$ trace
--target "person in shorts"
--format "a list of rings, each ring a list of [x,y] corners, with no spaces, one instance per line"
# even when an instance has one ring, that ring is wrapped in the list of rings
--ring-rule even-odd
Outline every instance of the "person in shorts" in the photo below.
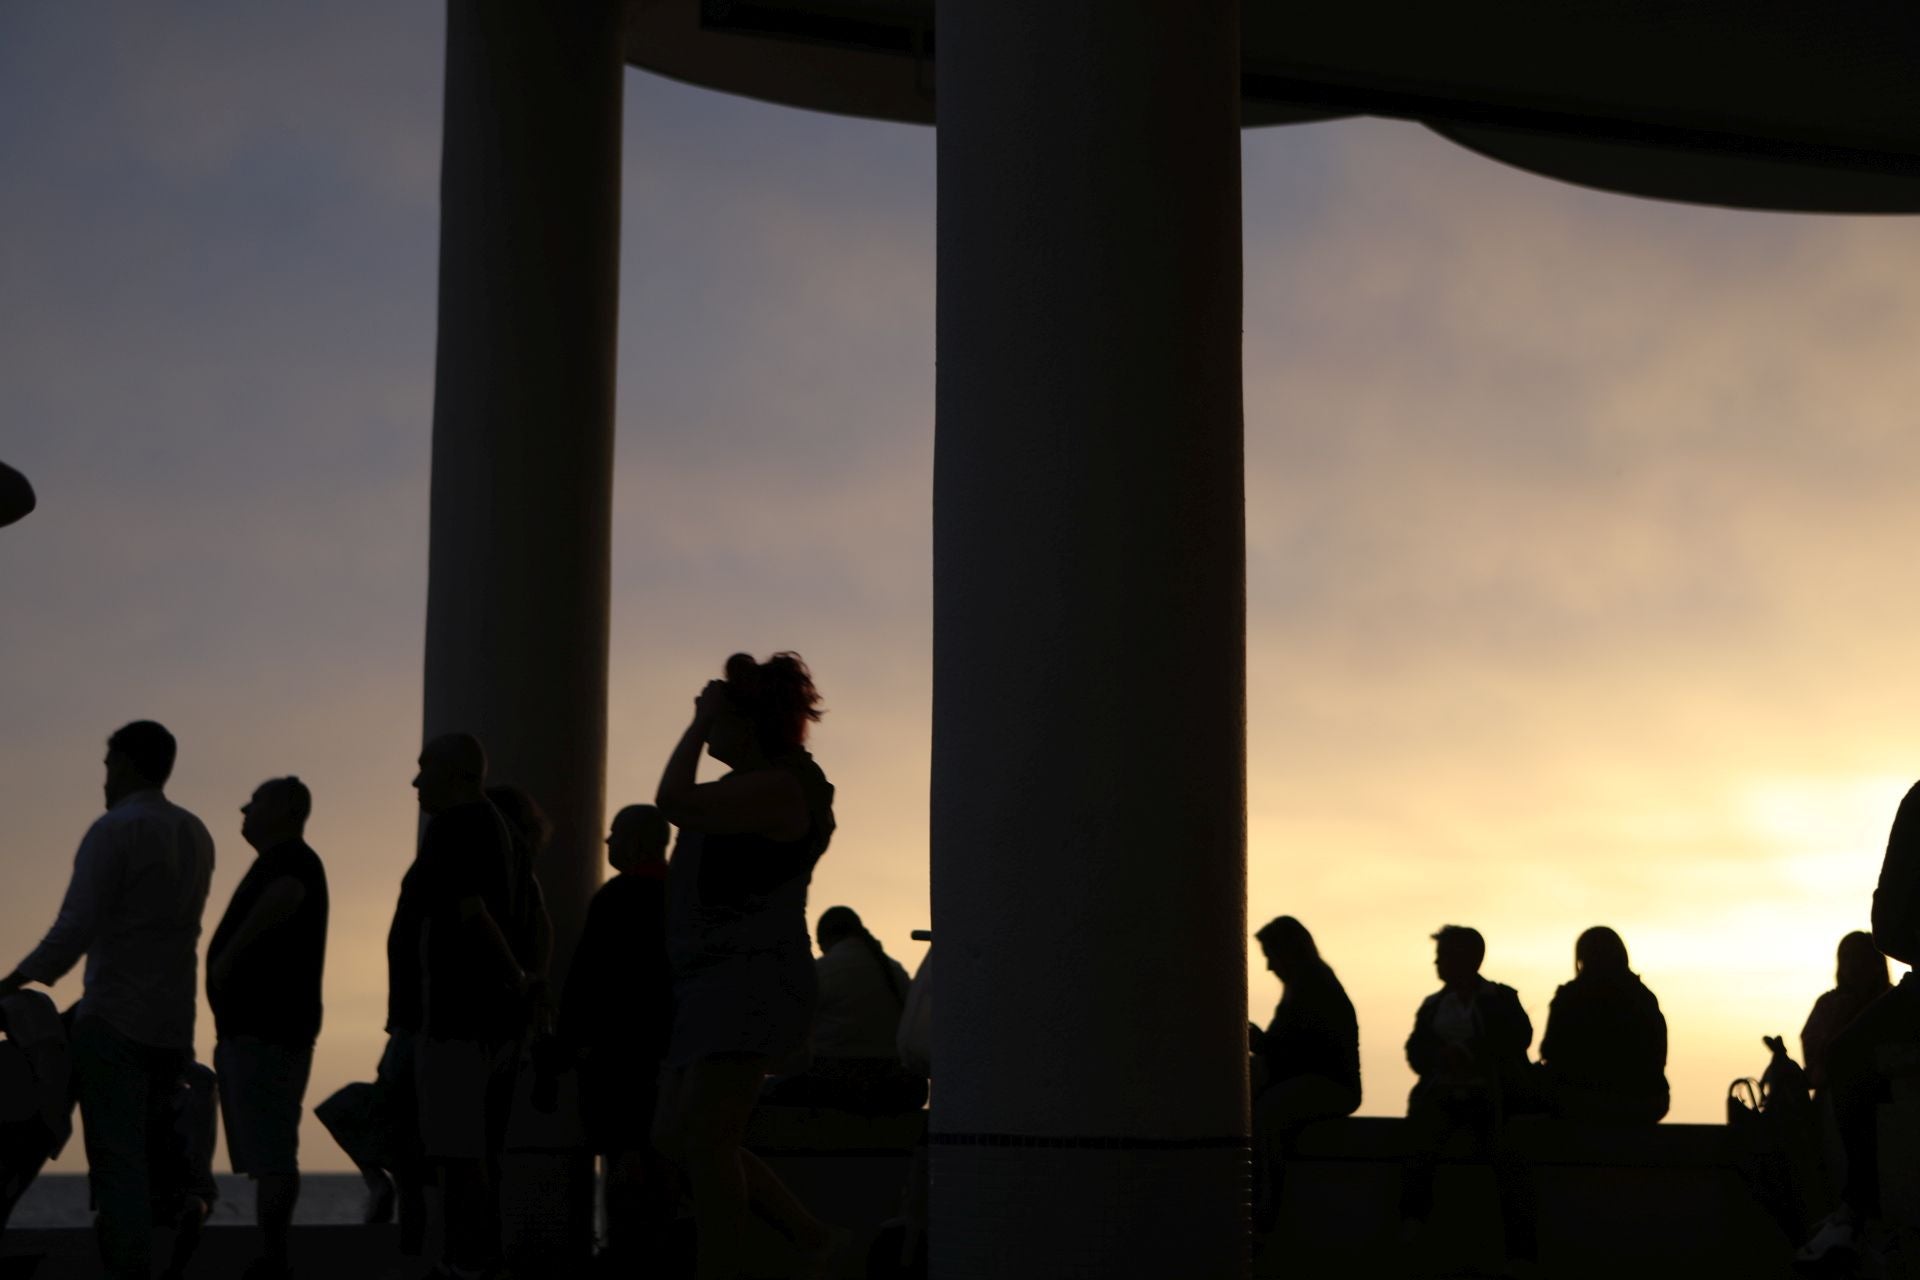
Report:
[[[242,835],[257,856],[237,888],[208,946],[207,989],[217,1033],[214,1064],[232,1168],[256,1182],[256,1217],[264,1249],[246,1273],[248,1280],[291,1275],[288,1232],[299,1192],[298,1131],[314,1046],[322,1016],[321,990],[329,910],[327,881],[321,860],[303,839],[312,801],[307,787],[295,776],[262,782],[243,809]]]

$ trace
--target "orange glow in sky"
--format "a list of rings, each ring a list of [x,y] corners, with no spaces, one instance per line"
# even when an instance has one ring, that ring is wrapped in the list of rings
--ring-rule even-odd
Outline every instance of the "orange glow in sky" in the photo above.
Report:
[[[1718,1122],[1727,1081],[1763,1068],[1762,1034],[1796,1035],[1848,930],[1862,928],[1893,808],[1920,770],[1912,548],[1918,542],[1920,242],[1903,221],[1726,213],[1607,197],[1504,169],[1409,125],[1360,121],[1249,133],[1245,154],[1250,926],[1287,912],[1308,924],[1360,1010],[1366,1113],[1399,1113],[1411,1082],[1400,1049],[1432,976],[1430,933],[1453,921],[1487,936],[1486,974],[1517,987],[1539,1033],[1582,928],[1611,924],[1669,1017],[1674,1120]],[[209,821],[220,851],[207,932],[247,864],[237,808],[265,775],[305,777],[334,891],[326,1018],[308,1102],[372,1071],[382,1040],[385,930],[414,829],[433,349],[440,14],[343,5],[303,15],[297,40],[267,7],[211,18],[0,9],[0,154],[10,158],[0,217],[0,455],[35,479],[41,510],[0,534],[0,757],[8,820],[0,934],[23,956],[52,918],[77,841],[97,810],[104,736],[137,715],[165,720],[182,741],[174,795]],[[735,649],[804,653],[830,708],[814,747],[839,789],[839,833],[816,878],[814,909],[848,903],[911,969],[927,907],[933,308],[932,134],[727,99],[630,73],[628,77],[608,811],[648,796],[697,690]],[[1249,1014],[1265,1023],[1279,992],[1254,952]],[[307,1166],[340,1169],[344,1157],[309,1123]],[[1142,878],[1179,877],[1186,851],[1169,847]]]

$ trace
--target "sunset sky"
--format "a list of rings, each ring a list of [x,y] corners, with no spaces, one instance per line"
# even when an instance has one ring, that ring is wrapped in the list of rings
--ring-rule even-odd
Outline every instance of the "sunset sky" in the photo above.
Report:
[[[1435,987],[1428,934],[1447,921],[1483,930],[1489,976],[1516,985],[1539,1030],[1583,927],[1615,926],[1670,1019],[1674,1120],[1716,1121],[1727,1081],[1763,1066],[1762,1033],[1797,1033],[1845,931],[1862,926],[1894,804],[1920,770],[1916,484],[1920,484],[1920,234],[1903,220],[1750,215],[1588,193],[1497,166],[1409,124],[1355,120],[1245,135],[1250,923],[1291,912],[1308,924],[1359,1006],[1367,1113],[1398,1114],[1411,1081],[1400,1052],[1419,998]],[[309,782],[334,900],[326,1011],[309,1103],[374,1069],[384,1007],[384,935],[415,827],[410,779],[419,733],[435,299],[442,9],[428,4],[154,6],[89,3],[0,6],[0,457],[33,478],[42,509],[0,535],[0,942],[22,958],[53,917],[78,840],[99,809],[103,738],[126,719],[161,718],[182,744],[172,795],[207,819],[220,850],[207,931],[250,860],[236,809],[264,776],[295,771]],[[814,905],[852,904],[911,968],[927,909],[935,149],[931,131],[785,110],[627,74],[609,806],[647,798],[695,694],[731,650],[799,649],[812,664],[829,708],[814,749],[839,786],[839,835],[815,878]],[[309,1168],[344,1168],[344,1158],[310,1121],[302,1154]],[[1250,1011],[1264,1023],[1279,992],[1254,956]]]

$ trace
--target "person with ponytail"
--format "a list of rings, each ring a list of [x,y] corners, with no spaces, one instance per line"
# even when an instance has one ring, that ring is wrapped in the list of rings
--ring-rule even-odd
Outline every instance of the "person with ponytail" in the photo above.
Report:
[[[736,1276],[746,1269],[743,1247],[753,1210],[771,1222],[793,1242],[802,1276],[828,1275],[841,1236],[814,1218],[769,1168],[743,1146],[748,1120],[767,1075],[802,1065],[817,986],[806,924],[806,897],[813,869],[834,831],[833,786],[805,748],[807,731],[822,715],[810,672],[797,654],[785,652],[761,663],[742,653],[727,659],[724,680],[710,681],[696,700],[694,715],[665,767],[656,796],[658,810],[681,831],[668,873],[668,934],[675,1012],[654,1126],[655,1145],[686,1175],[695,1204],[700,1280]],[[702,751],[730,769],[715,782],[696,781]]]

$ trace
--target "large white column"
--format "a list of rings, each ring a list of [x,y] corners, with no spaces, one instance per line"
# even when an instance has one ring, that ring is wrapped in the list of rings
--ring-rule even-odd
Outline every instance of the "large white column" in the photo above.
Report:
[[[939,216],[932,889],[938,965],[930,1238],[936,1278],[1232,1277],[1246,1274],[1244,572],[1237,0],[971,0],[941,8],[937,50]]]
[[[438,332],[434,414],[424,733],[472,730],[489,749],[492,779],[524,786],[552,816],[556,835],[538,870],[555,925],[557,970],[562,975],[601,873],[608,646],[608,613],[619,232],[623,67],[620,0],[535,4],[512,0],[450,0],[447,9]],[[509,1164],[505,1200],[509,1239],[515,1256],[579,1257],[586,1249],[590,1203],[551,1158],[520,1157]]]
[[[448,11],[424,728],[427,736],[450,730],[475,731],[489,749],[492,780],[523,785],[546,810],[557,830],[540,870],[563,966],[601,876],[620,198],[623,63],[618,0],[571,0],[565,5],[529,5],[507,0],[450,0]]]

